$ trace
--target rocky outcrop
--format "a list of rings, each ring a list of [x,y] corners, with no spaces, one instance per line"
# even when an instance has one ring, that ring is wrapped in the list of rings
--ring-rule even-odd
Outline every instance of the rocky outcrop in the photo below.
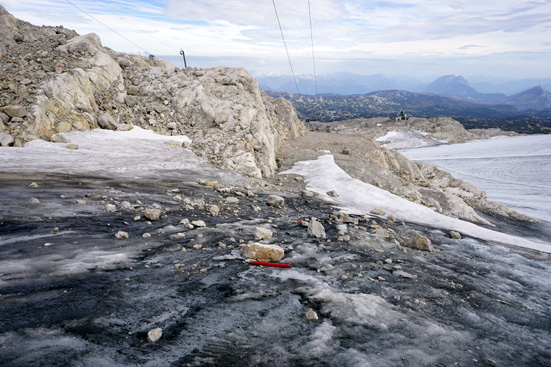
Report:
[[[381,137],[392,131],[399,131],[403,132],[416,131],[427,133],[424,137],[427,141],[431,140],[436,141],[443,141],[453,143],[465,142],[469,140],[482,139],[493,136],[504,135],[519,135],[517,133],[504,131],[500,129],[486,129],[466,130],[460,122],[449,117],[420,118],[416,117],[411,117],[407,120],[396,121],[385,117],[378,117],[366,119],[363,118],[329,123],[311,123],[310,128],[315,131],[348,134],[354,134],[368,137],[374,139]]]
[[[383,189],[414,202],[428,207],[442,214],[475,222],[489,224],[477,211],[500,217],[507,217],[524,220],[531,220],[531,218],[488,200],[486,193],[469,183],[455,178],[450,174],[440,170],[429,164],[411,161],[395,150],[386,149],[381,147],[372,140],[362,136],[328,133],[312,132],[304,137],[287,141],[281,156],[284,168],[290,168],[295,161],[313,159],[322,154],[321,150],[330,151],[333,155],[337,164],[352,177]]]
[[[207,159],[218,167],[254,177],[271,176],[277,171],[276,155],[285,139],[299,136],[307,131],[299,120],[291,103],[282,99],[276,100],[260,93],[257,82],[245,70],[221,67],[210,69],[177,69],[170,62],[153,60],[137,55],[120,54],[104,47],[96,34],[82,36],[61,27],[36,27],[16,19],[0,7],[0,33],[3,37],[0,46],[0,53],[2,77],[0,95],[0,106],[2,145],[20,145],[34,139],[53,139],[54,134],[75,130],[85,130],[97,128],[127,130],[132,124],[167,135],[186,134],[194,141],[190,148],[198,155]]]

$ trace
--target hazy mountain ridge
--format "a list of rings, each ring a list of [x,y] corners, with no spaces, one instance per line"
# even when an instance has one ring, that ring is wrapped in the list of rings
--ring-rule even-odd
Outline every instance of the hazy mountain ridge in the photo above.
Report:
[[[282,97],[291,101],[300,119],[305,120],[318,120],[324,122],[340,121],[358,118],[384,117],[395,116],[401,109],[411,116],[428,117],[448,116],[460,121],[467,129],[478,128],[500,128],[521,133],[551,133],[551,108],[539,110],[518,110],[511,105],[505,103],[496,105],[474,103],[464,100],[432,94],[413,93],[401,90],[387,90],[358,95],[329,95],[307,96],[281,92],[266,91],[273,97]]]
[[[527,79],[502,84],[480,83],[475,85],[481,85],[482,93],[462,76],[448,75],[440,77],[427,85],[420,79],[404,76],[387,76],[382,74],[362,75],[341,72],[332,74],[318,76],[316,80],[311,76],[298,76],[296,80],[290,75],[284,75],[256,76],[261,89],[277,92],[297,93],[297,84],[300,94],[313,95],[339,94],[344,95],[367,94],[387,90],[402,90],[414,93],[426,93],[449,97],[477,104],[507,104],[519,109],[542,109],[551,108],[551,103],[548,102],[543,91],[541,95],[535,96],[534,92],[519,99],[517,95],[533,88],[538,85],[546,92],[551,89],[551,78],[533,79]],[[533,102],[527,100],[531,94]]]

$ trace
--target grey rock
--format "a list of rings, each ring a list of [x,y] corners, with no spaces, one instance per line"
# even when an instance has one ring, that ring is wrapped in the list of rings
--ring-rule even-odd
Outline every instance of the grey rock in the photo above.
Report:
[[[0,146],[6,147],[14,144],[14,140],[12,136],[3,131],[0,131]]]
[[[385,214],[386,213],[382,210],[378,208],[376,208],[374,209],[369,213],[380,216],[384,216]]]
[[[25,117],[27,114],[27,110],[24,106],[20,105],[11,105],[3,108],[3,112],[12,118],[17,118],[15,117],[21,118]]]
[[[318,221],[314,218],[310,221],[310,222],[308,226],[308,234],[310,237],[314,237],[319,239],[326,238],[326,234],[324,226]]]
[[[453,239],[462,239],[462,237],[460,233],[455,231],[450,231],[449,234],[450,238]]]
[[[332,191],[328,191],[327,194],[328,196],[333,197],[339,197],[339,194],[334,190],[330,190]]]
[[[66,138],[62,135],[58,134],[56,134],[51,137],[51,141],[55,143],[66,143],[68,142]]]
[[[146,209],[144,212],[144,217],[145,215],[146,219],[153,221],[159,220],[161,214],[161,210],[159,209]]]
[[[436,252],[433,246],[432,245],[431,240],[424,236],[416,232],[411,237],[406,243],[406,246],[410,248],[422,251],[432,252]]]
[[[279,208],[283,208],[285,203],[285,199],[280,196],[276,195],[270,195],[269,194],[267,203],[270,207],[271,206]]]
[[[112,117],[110,113],[107,112],[102,114],[97,118],[97,122],[98,126],[102,128],[102,129],[115,130],[117,129],[117,124],[113,117]]]
[[[120,59],[118,63],[121,68],[127,68],[131,66],[131,62],[129,60],[125,59]]]
[[[273,232],[269,229],[262,227],[255,227],[254,231],[253,235],[254,233],[255,240],[259,241],[264,239],[268,239],[272,238],[273,234]]]

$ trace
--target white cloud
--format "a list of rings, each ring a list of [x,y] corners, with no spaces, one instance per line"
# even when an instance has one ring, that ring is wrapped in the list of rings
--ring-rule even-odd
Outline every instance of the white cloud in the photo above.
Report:
[[[310,0],[316,57],[327,66],[333,58],[340,66],[342,60],[350,60],[351,66],[360,64],[360,60],[402,60],[406,57],[419,65],[434,63],[431,58],[438,57],[440,63],[464,62],[464,57],[489,57],[494,54],[513,53],[531,53],[540,49],[551,39],[551,2],[547,0],[524,1],[508,0],[486,2],[478,0],[443,1],[439,0],[395,0],[372,2],[361,0]],[[187,54],[211,57],[238,57],[254,59],[254,65],[259,65],[258,58],[266,59],[266,68],[270,68],[271,60],[285,60],[286,56],[272,2],[252,0],[168,0],[164,1],[126,0],[71,0],[77,5],[148,51],[158,55],[176,53],[183,47]],[[135,46],[96,22],[63,0],[3,0],[4,6],[15,15],[36,24],[63,25],[82,33],[97,32],[104,44],[118,51],[129,52],[138,51]],[[310,35],[307,0],[275,0],[289,51],[296,67],[311,56]]]

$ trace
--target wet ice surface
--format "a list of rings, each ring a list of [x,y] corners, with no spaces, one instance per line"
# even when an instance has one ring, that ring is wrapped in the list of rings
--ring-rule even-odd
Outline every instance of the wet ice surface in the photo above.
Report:
[[[390,131],[384,136],[377,138],[376,141],[383,142],[383,147],[390,149],[403,149],[423,147],[433,146],[447,143],[447,141],[435,139],[427,136],[431,134],[429,133],[416,130],[410,131]]]
[[[231,193],[218,192],[211,187],[191,183],[190,176],[177,180],[177,171],[171,171],[168,178],[145,179],[67,174],[22,175],[18,173],[1,175],[0,201],[0,365],[13,366],[372,366],[547,366],[551,364],[551,285],[548,279],[551,267],[544,254],[526,252],[523,256],[515,249],[471,237],[451,241],[444,230],[411,223],[393,223],[381,218],[356,217],[358,224],[341,222],[333,206],[319,199],[299,196],[294,178],[281,176],[282,185],[259,185],[252,181],[229,178]],[[239,259],[238,247],[254,238],[252,229],[259,225],[275,231],[274,237],[263,242],[281,245],[291,269],[254,267]],[[409,249],[404,253],[395,242],[417,230],[431,238],[439,253],[426,253]],[[301,220],[317,217],[326,229],[328,239],[320,240],[309,238]],[[151,208],[156,203],[164,209],[160,220],[147,223],[139,208]],[[283,209],[266,206],[268,193],[284,195],[287,203]],[[207,227],[191,229],[180,223],[181,219],[204,220]],[[525,224],[523,231],[541,239],[542,225]],[[158,342],[147,342],[147,331],[159,327],[164,333]],[[214,218],[209,212],[209,204],[219,205],[223,212]],[[308,321],[304,316],[311,308],[319,315],[319,321]],[[193,201],[194,208],[183,209],[179,197]],[[224,204],[226,197],[238,197],[238,204]],[[107,213],[105,204],[117,205],[117,212]],[[122,201],[130,201],[132,209],[120,210]],[[129,239],[114,237],[118,231],[127,231]],[[41,203],[29,204],[28,198],[37,197]],[[500,224],[499,229],[513,229],[507,224]],[[256,197],[237,193],[255,192]],[[215,175],[222,182],[224,174]],[[386,231],[376,230],[375,223]]]
[[[428,162],[450,173],[456,177],[467,181],[487,192],[489,199],[507,206],[520,212],[551,223],[551,162],[551,135],[541,135],[539,136],[503,137],[458,144],[418,149],[409,149],[401,152],[409,159]]]

